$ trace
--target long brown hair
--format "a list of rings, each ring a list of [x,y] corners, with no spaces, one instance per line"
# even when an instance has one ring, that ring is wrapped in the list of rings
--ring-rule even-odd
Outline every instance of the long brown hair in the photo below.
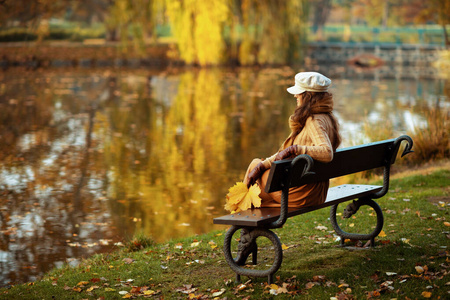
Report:
[[[307,120],[310,116],[314,117],[314,114],[327,114],[330,118],[332,125],[333,136],[335,137],[333,141],[331,141],[333,149],[336,150],[341,142],[341,137],[339,131],[339,124],[336,118],[332,113],[333,107],[333,95],[328,92],[313,92],[307,91],[301,94],[302,100],[301,105],[296,108],[293,115],[289,118],[291,119],[290,125],[292,130],[291,137],[293,140],[301,132],[305,125]]]

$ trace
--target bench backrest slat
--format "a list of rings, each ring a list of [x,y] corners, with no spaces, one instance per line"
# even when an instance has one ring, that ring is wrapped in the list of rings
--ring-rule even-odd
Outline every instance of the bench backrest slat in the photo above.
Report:
[[[322,163],[314,160],[314,165],[310,172],[314,172],[314,175],[306,176],[302,176],[303,170],[307,164],[307,160],[299,160],[292,170],[290,171],[292,159],[287,160],[275,161],[272,166],[266,186],[265,192],[273,192],[283,189],[282,180],[288,169],[291,173],[291,178],[290,187],[295,187],[310,183],[318,182],[350,174],[385,166],[386,162],[393,150],[391,149],[396,139],[392,139],[383,141],[346,148],[337,150],[332,161],[328,163]],[[392,157],[390,164],[395,162],[395,157]],[[399,149],[395,149],[395,153]]]

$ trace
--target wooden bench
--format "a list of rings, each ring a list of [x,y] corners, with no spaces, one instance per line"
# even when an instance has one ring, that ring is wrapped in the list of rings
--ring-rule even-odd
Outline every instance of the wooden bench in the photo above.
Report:
[[[388,192],[389,184],[390,167],[395,161],[402,141],[408,142],[402,153],[402,157],[411,152],[413,141],[409,136],[404,135],[397,138],[338,150],[334,154],[333,162],[325,163],[315,161],[308,155],[300,155],[293,159],[277,161],[272,164],[265,190],[267,193],[282,190],[281,208],[255,208],[237,213],[214,218],[214,224],[220,224],[231,225],[224,238],[224,253],[226,260],[230,267],[236,274],[236,278],[239,282],[241,275],[253,277],[267,277],[269,284],[273,282],[273,274],[280,268],[282,261],[282,247],[279,238],[271,229],[279,228],[283,226],[288,218],[326,207],[331,206],[330,217],[331,223],[336,233],[341,239],[341,245],[345,246],[345,239],[360,240],[369,240],[373,248],[375,238],[383,229],[383,216],[381,208],[373,199],[381,198]],[[293,209],[288,208],[289,189],[309,183],[319,182],[346,175],[377,168],[383,167],[383,186],[346,184],[330,188],[325,203],[317,206]],[[338,204],[344,202],[358,198],[344,209],[343,216],[348,218],[358,211],[360,206],[367,205],[373,208],[376,214],[376,227],[370,232],[365,234],[357,233],[349,233],[340,228],[336,215]],[[274,254],[272,265],[267,269],[256,269],[245,264],[251,253],[253,265],[257,265],[258,246],[256,241],[257,237],[265,237],[272,243]],[[231,247],[233,234],[241,229],[239,242],[237,249],[237,256],[233,259]]]

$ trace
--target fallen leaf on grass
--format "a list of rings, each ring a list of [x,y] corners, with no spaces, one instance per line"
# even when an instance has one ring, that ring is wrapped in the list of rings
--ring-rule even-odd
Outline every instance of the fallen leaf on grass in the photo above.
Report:
[[[424,291],[423,293],[422,291],[422,296],[425,298],[431,298],[432,294],[431,292]]]
[[[144,288],[142,287],[132,287],[132,289],[130,291],[131,294],[137,294],[141,293]]]
[[[287,283],[283,283],[283,286],[278,288],[277,291],[278,294],[284,293],[288,293],[287,286],[288,288],[288,284]]]
[[[367,299],[369,299],[379,297],[381,296],[380,292],[377,290],[369,292],[367,294]]]
[[[383,231],[385,230],[381,230],[381,231],[378,236],[381,237],[386,237],[387,236],[385,232]]]
[[[313,280],[316,282],[324,282],[326,279],[327,278],[323,275],[315,275],[314,277],[313,275]]]
[[[311,282],[309,282],[305,284],[305,288],[308,289],[310,289],[315,286],[315,283]]]
[[[128,258],[124,258],[122,261],[126,264],[130,264],[135,261],[133,260],[135,259]]]
[[[193,287],[192,283],[187,285],[183,285],[182,287],[175,289],[175,291],[180,292],[186,294],[191,294],[196,291],[197,291],[197,288]]]
[[[410,242],[410,239],[402,238],[401,239],[402,242],[411,246],[412,246]]]
[[[212,297],[217,297],[223,294],[223,293],[227,290],[223,288],[219,291],[216,291],[212,293]]]
[[[156,292],[152,290],[147,290],[143,292],[143,295],[154,295]]]
[[[329,229],[325,226],[319,225],[320,226],[316,226],[315,229],[318,230],[325,231],[323,230],[327,230]]]
[[[207,244],[209,244],[212,250],[213,250],[218,247],[217,246],[217,245],[214,241],[211,241]]]
[[[191,243],[191,247],[198,247],[200,243],[201,242],[196,241],[196,242]]]
[[[424,272],[425,271],[423,267],[421,266],[415,266],[415,270],[420,274]]]
[[[94,291],[92,290],[97,289],[100,287],[98,286],[92,286],[90,287],[85,291],[89,292]]]

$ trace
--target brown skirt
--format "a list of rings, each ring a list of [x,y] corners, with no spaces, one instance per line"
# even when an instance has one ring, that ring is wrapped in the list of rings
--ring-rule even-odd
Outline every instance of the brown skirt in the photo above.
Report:
[[[308,184],[298,187],[292,188],[289,190],[288,207],[295,208],[318,205],[325,202],[329,185],[329,181],[325,181],[317,183]],[[261,207],[281,207],[281,198],[282,192],[280,191],[269,193],[264,192],[270,170],[266,170],[257,182],[261,190],[260,196],[261,198]],[[250,164],[244,178],[244,183],[247,183],[247,178],[248,174],[262,159],[254,159]]]

